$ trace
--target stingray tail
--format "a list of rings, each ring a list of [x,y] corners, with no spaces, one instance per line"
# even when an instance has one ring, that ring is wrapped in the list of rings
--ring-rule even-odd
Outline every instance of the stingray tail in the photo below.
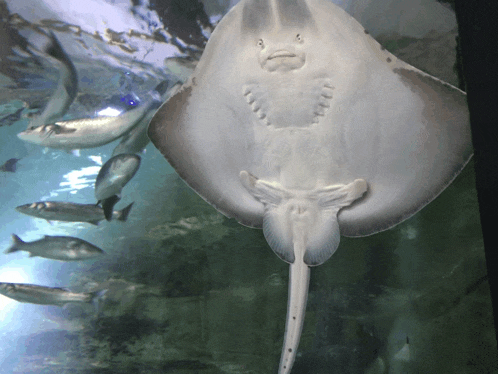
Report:
[[[304,234],[294,238],[294,247],[295,261],[290,264],[289,277],[289,290],[287,315],[284,339],[278,374],[286,374],[290,373],[295,359],[297,350],[300,340],[305,314],[307,302],[310,273],[310,268],[304,261],[305,248]]]
[[[114,217],[116,220],[125,222],[126,221],[134,203],[132,201],[132,203],[128,205],[128,206],[121,210],[117,211]]]
[[[20,237],[14,234],[12,234],[12,238],[13,242],[12,245],[3,253],[7,254],[15,252],[22,250],[22,247],[25,243]]]
[[[102,206],[104,211],[104,215],[107,221],[111,221],[112,219],[114,205],[120,200],[120,196],[114,195],[110,197],[103,200],[102,201]]]
[[[261,180],[246,171],[240,171],[240,177],[243,185],[255,199],[261,202],[266,207],[263,219],[263,233],[273,251],[282,259],[290,264],[289,285],[289,297],[284,342],[278,374],[288,374],[291,370],[299,343],[304,320],[307,300],[310,271],[309,266],[319,265],[326,261],[338,248],[340,237],[340,232],[337,220],[337,213],[341,208],[349,205],[364,194],[367,189],[366,181],[358,179],[346,185],[339,184],[311,190],[306,193],[300,190],[287,189],[279,183]]]

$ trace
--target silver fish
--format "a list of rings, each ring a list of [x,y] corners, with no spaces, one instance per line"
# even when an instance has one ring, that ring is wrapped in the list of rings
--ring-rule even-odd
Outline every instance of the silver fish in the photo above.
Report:
[[[94,204],[80,204],[67,202],[45,201],[21,205],[15,208],[18,212],[39,218],[45,219],[49,221],[82,222],[90,223],[97,226],[99,222],[105,219],[103,208]],[[112,212],[112,218],[121,221],[125,222],[127,219],[133,204],[133,202],[123,209]]]
[[[147,134],[148,125],[150,121],[155,113],[155,107],[152,106],[151,110],[145,115],[138,125],[133,128],[126,134],[122,138],[120,142],[113,151],[112,156],[128,153],[138,153],[144,150],[150,141],[150,140]],[[181,88],[181,83],[177,82],[173,84],[169,81],[163,81],[155,87],[156,88],[152,91],[155,96],[158,105],[176,93]]]
[[[128,153],[138,153],[142,151],[148,144],[150,140],[147,134],[148,125],[151,119],[155,112],[151,110],[140,122],[140,123],[123,136],[119,144],[115,147],[113,151],[112,156]]]
[[[50,98],[42,113],[31,120],[28,125],[28,129],[36,128],[55,121],[61,118],[66,112],[74,100],[78,90],[78,79],[76,70],[72,62],[53,33],[51,31],[49,44],[42,50],[60,62],[60,74],[57,87],[55,91]]]
[[[21,140],[47,147],[68,150],[73,150],[87,148],[93,148],[107,144],[119,138],[131,130],[151,110],[151,106],[155,103],[155,99],[152,98],[137,108],[126,112],[118,116],[104,116],[93,118],[86,118],[57,122],[25,130],[17,135]]]
[[[134,154],[120,154],[113,157],[104,164],[97,175],[95,186],[95,196],[99,203],[102,203],[104,214],[107,220],[111,220],[114,205],[119,201],[122,188],[130,181],[137,171],[140,165],[141,158]]]
[[[84,240],[78,238],[67,236],[51,236],[45,235],[44,238],[31,242],[25,242],[16,235],[14,233],[12,236],[13,244],[4,253],[8,254],[19,251],[25,251],[30,253],[30,257],[40,257],[63,261],[74,261],[91,259],[104,253],[101,249]]]
[[[99,291],[87,293],[76,293],[63,288],[57,288],[47,287],[29,284],[9,283],[2,283],[0,285],[0,294],[20,302],[44,305],[50,305],[63,306],[69,303],[93,303],[103,292]]]

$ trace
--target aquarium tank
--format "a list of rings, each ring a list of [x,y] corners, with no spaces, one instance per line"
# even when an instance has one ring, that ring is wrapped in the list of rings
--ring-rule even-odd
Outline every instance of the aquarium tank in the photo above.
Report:
[[[174,95],[194,71],[209,38],[224,15],[238,2],[225,0],[0,0],[0,374],[93,373],[265,374],[278,372],[287,312],[289,266],[270,249],[261,230],[243,226],[232,218],[227,218],[191,189],[147,138],[147,125],[160,105]],[[342,237],[338,250],[327,262],[312,269],[302,336],[291,373],[392,374],[430,373],[465,374],[498,373],[497,347],[474,178],[473,160],[431,204],[393,228],[367,237]],[[458,87],[456,50],[457,24],[451,5],[439,2],[331,0],[355,17],[386,50],[419,69]]]

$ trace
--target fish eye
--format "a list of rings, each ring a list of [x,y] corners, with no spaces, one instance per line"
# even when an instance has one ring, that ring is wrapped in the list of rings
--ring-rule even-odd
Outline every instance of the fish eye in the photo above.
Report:
[[[262,39],[259,39],[257,43],[258,46],[263,47],[264,47],[264,43]]]
[[[295,38],[296,41],[302,43],[304,41],[302,36],[301,34],[297,34]]]

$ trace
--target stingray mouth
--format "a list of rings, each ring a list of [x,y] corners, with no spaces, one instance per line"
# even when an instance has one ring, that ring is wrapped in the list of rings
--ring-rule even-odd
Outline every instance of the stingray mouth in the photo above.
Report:
[[[260,55],[259,60],[261,67],[269,72],[278,71],[284,72],[301,68],[305,62],[305,53],[291,52],[285,49],[280,49],[268,55]]]
[[[284,50],[279,50],[269,56],[268,57],[267,59],[270,60],[277,58],[289,58],[296,57],[296,54],[294,54],[288,51]]]

